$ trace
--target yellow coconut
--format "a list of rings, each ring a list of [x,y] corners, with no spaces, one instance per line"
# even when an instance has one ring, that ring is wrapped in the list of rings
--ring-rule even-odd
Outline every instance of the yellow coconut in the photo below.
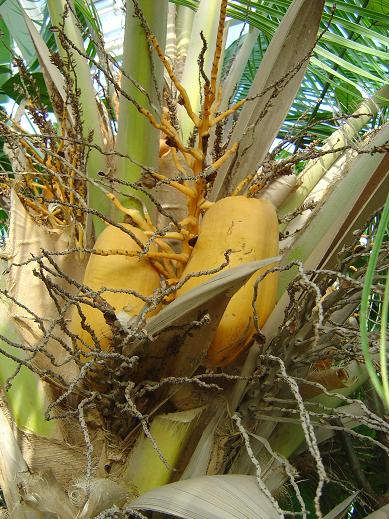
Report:
[[[275,208],[268,200],[248,198],[241,196],[231,196],[216,202],[206,213],[201,224],[198,239],[181,279],[189,273],[212,269],[225,262],[225,251],[232,248],[228,269],[241,264],[276,256],[278,252],[279,233],[278,228],[278,221]],[[271,265],[257,271],[233,297],[227,306],[205,360],[205,366],[225,366],[231,363],[246,349],[255,331],[252,303],[255,282]],[[256,302],[256,310],[261,328],[275,306],[277,287],[277,273],[270,273],[261,281]],[[214,276],[214,274],[191,278],[178,292],[178,296],[183,294]]]
[[[95,292],[103,288],[127,290],[134,291],[144,296],[151,296],[153,292],[160,284],[160,277],[157,271],[146,257],[120,255],[114,253],[106,255],[91,254],[85,273],[83,283]],[[100,234],[93,248],[107,253],[122,250],[130,253],[139,251],[140,247],[130,235],[114,226],[109,226]],[[99,345],[104,352],[110,350],[112,333],[110,327],[106,322],[102,313],[99,309],[82,302],[81,309],[86,319],[86,324],[90,326],[99,341]],[[100,296],[106,301],[117,311],[124,310],[129,317],[137,315],[145,305],[144,301],[135,295],[122,292],[116,292],[104,291]],[[95,341],[90,333],[81,324],[81,317],[78,309],[74,306],[70,330],[81,339],[78,343],[79,348],[85,352],[96,349]],[[131,231],[143,245],[147,240],[147,236],[140,229],[128,224],[121,224],[127,229]],[[82,342],[86,342],[87,348]]]

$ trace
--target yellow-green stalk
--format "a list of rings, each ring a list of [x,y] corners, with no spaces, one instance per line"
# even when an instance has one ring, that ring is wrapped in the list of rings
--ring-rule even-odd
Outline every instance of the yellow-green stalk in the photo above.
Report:
[[[142,433],[135,445],[127,463],[125,474],[125,478],[133,484],[140,495],[152,489],[163,485],[169,483],[178,464],[192,432],[195,427],[198,419],[204,408],[198,408],[192,410],[162,415],[155,417],[150,428],[150,434],[158,446],[160,453],[158,453],[151,440]],[[166,465],[161,458],[161,454],[167,463]]]

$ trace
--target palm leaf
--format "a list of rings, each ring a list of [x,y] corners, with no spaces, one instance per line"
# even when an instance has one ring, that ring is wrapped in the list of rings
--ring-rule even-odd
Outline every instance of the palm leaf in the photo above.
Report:
[[[279,27],[276,35],[267,50],[248,96],[254,100],[246,103],[231,136],[231,143],[239,142],[239,149],[233,163],[226,163],[218,174],[211,195],[212,199],[217,199],[232,191],[240,181],[256,169],[265,156],[276,136],[283,121],[291,106],[304,74],[307,63],[307,58],[315,42],[321,12],[316,3],[300,1],[296,1],[292,5]],[[282,96],[278,96],[274,86],[278,82],[283,83]],[[249,145],[255,141],[259,143],[255,148]]]
[[[4,0],[0,6],[0,13],[6,26],[12,37],[16,42],[26,62],[30,64],[36,59],[35,50],[27,27],[24,18],[24,10],[21,6],[19,0]]]

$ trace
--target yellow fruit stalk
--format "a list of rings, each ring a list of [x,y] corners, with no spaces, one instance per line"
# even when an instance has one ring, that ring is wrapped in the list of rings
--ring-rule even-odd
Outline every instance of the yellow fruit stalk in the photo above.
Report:
[[[278,221],[275,208],[268,200],[248,198],[241,196],[231,196],[216,202],[206,213],[201,224],[198,239],[188,263],[182,274],[182,278],[189,273],[213,269],[225,261],[225,250],[232,249],[228,269],[241,264],[278,255],[278,244],[279,240]],[[215,336],[204,362],[206,366],[226,366],[235,360],[247,347],[255,331],[252,303],[255,280],[272,266],[267,266],[254,274],[249,280],[231,299],[220,322]],[[275,306],[277,286],[277,273],[271,273],[264,278],[259,285],[258,296],[256,304],[259,326],[262,327]],[[217,274],[191,278],[178,292],[178,297]]]
[[[127,290],[132,290],[144,296],[150,296],[156,288],[160,286],[160,277],[157,271],[146,257],[140,258],[136,255],[130,256],[114,254],[106,255],[92,254],[87,264],[83,283],[95,292],[103,288]],[[93,249],[106,252],[118,250],[135,253],[141,249],[131,236],[114,226],[109,226],[100,234]],[[106,351],[110,349],[111,331],[100,310],[82,302],[81,307],[87,323],[93,330],[97,337],[102,350]],[[136,316],[144,306],[144,301],[137,296],[122,292],[118,293],[105,291],[100,295],[117,311],[124,309],[129,316]],[[76,307],[74,307],[70,330],[86,343],[91,350],[96,349],[92,337],[81,325],[81,318]],[[129,230],[144,244],[147,240],[147,236],[139,229],[127,224],[121,224]],[[84,351],[88,351],[81,341],[77,344]]]
[[[204,408],[198,408],[186,411],[159,415],[153,419],[150,429],[150,435],[156,443],[168,466],[165,465],[150,439],[143,434],[139,436],[124,469],[125,479],[131,482],[131,486],[135,486],[137,492],[141,494],[170,482],[193,431]]]

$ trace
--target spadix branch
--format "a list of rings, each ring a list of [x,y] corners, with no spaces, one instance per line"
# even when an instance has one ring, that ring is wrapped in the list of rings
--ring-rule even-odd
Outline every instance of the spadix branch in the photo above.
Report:
[[[85,53],[75,46],[63,35],[70,47],[84,57],[90,59],[91,63],[106,75],[107,79],[114,85],[116,91],[133,104],[137,111],[147,118],[152,126],[157,129],[162,131],[169,138],[174,142],[177,147],[184,155],[188,153],[192,155],[195,159],[199,159],[199,155],[195,149],[185,147],[181,141],[176,130],[162,114],[162,116],[160,124],[149,110],[143,107],[118,84],[111,72],[106,69],[96,61],[88,57]]]
[[[187,113],[197,127],[200,123],[200,118],[194,113],[188,96],[185,89],[176,77],[170,64],[159,45],[155,37],[151,35],[149,38],[150,41],[157,53],[172,81],[175,86],[180,94],[182,99],[182,104],[186,110]]]
[[[233,105],[228,109],[222,113],[212,118],[211,116],[210,121],[209,123],[211,128],[212,127],[221,122],[241,108],[248,100],[247,98],[246,98],[239,101]]]
[[[220,11],[219,23],[218,27],[216,45],[213,63],[212,65],[211,76],[210,93],[209,104],[211,105],[214,101],[216,97],[217,85],[217,77],[219,70],[220,60],[222,51],[223,37],[225,26],[226,13],[227,5],[227,0],[222,0]]]
[[[221,54],[222,43],[225,24],[227,1],[223,0],[221,6],[216,45],[212,67],[211,76],[211,82],[206,81],[204,87],[204,101],[200,117],[193,112],[189,97],[185,89],[177,78],[169,61],[166,57],[156,38],[151,32],[136,0],[133,0],[136,14],[141,21],[142,26],[149,40],[181,97],[181,103],[195,126],[200,130],[198,140],[198,149],[186,148],[181,141],[176,130],[166,120],[167,113],[163,115],[164,122],[159,125],[155,120],[150,113],[143,112],[145,116],[149,119],[152,125],[163,132],[174,141],[180,151],[184,153],[190,153],[197,163],[202,163],[205,157],[206,150],[203,149],[203,137],[207,135],[210,128],[234,113],[244,104],[246,100],[241,100],[224,112],[213,118],[210,116],[218,106],[211,107],[216,98],[217,85],[216,86]],[[195,168],[199,171],[199,165]]]
[[[116,90],[134,105],[137,110],[148,119],[151,125],[165,134],[184,155],[185,160],[187,160],[187,154],[191,155],[197,164],[196,173],[200,172],[204,157],[204,152],[202,149],[201,140],[199,137],[199,148],[189,148],[183,145],[178,133],[169,121],[166,113],[163,113],[160,123],[157,121],[150,111],[143,107],[131,96],[121,88],[114,78],[111,72],[107,70],[100,64],[87,56],[85,52],[81,50],[70,41],[65,34],[61,34],[64,40],[72,49],[85,58],[90,60],[97,68],[105,74],[108,80],[114,84]],[[148,32],[150,41],[164,65],[168,73],[172,75],[175,79],[174,83],[181,94],[185,104],[185,99],[189,100],[184,88],[179,83],[175,76],[170,64],[165,56],[156,39],[147,28],[147,24],[143,19],[143,23]],[[200,118],[196,115],[195,125],[202,130],[202,135],[206,135],[210,127],[219,122],[233,113],[243,105],[245,101],[242,100],[222,114],[211,120],[207,117]],[[224,26],[224,19],[221,14],[219,29],[219,40],[222,36],[222,30]],[[220,59],[215,52],[214,67],[218,66]],[[191,108],[189,103],[187,107],[189,116]],[[225,161],[218,162],[218,167]],[[212,102],[215,97],[213,92]]]

